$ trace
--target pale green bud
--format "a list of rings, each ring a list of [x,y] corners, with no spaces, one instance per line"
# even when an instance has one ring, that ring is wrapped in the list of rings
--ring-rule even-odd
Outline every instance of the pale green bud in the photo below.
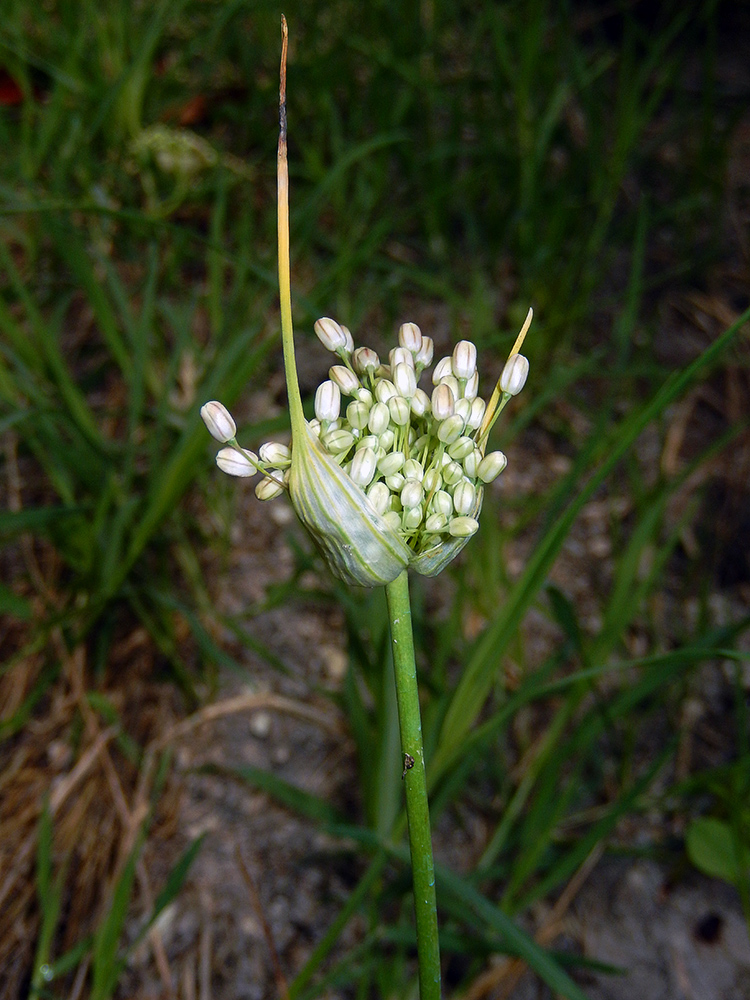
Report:
[[[455,408],[455,401],[454,396],[451,390],[448,386],[441,383],[437,385],[432,394],[431,401],[431,407],[434,418],[439,421],[443,421],[453,416]]]
[[[477,470],[477,476],[485,483],[490,483],[503,471],[507,464],[507,457],[500,451],[495,451],[485,456],[483,460],[479,463]]]
[[[432,377],[433,385],[437,386],[441,381],[445,377],[452,374],[452,358],[448,356],[441,359],[435,366],[433,370]]]
[[[383,515],[383,519],[386,523],[388,527],[394,531],[398,531],[402,528],[401,513],[392,510],[387,512]]]
[[[503,392],[513,396],[517,395],[523,388],[526,382],[529,370],[529,363],[527,358],[520,354],[516,354],[508,359],[501,375],[500,382],[500,387]]]
[[[380,378],[375,386],[375,395],[377,400],[382,403],[387,403],[389,399],[399,394],[393,382],[386,378]]]
[[[476,346],[470,341],[462,340],[455,346],[452,357],[452,370],[455,377],[461,379],[470,379],[476,372],[477,353]]]
[[[450,461],[442,468],[442,473],[445,483],[450,486],[454,486],[463,479],[464,475],[463,469],[461,465],[454,461]]]
[[[444,513],[433,513],[426,519],[424,527],[426,532],[433,533],[439,533],[447,530],[448,519]]]
[[[416,505],[412,507],[405,507],[402,517],[402,525],[405,530],[413,530],[419,527],[422,521],[423,513],[421,505]]]
[[[393,430],[389,428],[379,436],[379,444],[384,453],[390,451],[395,444],[396,436]]]
[[[463,435],[451,444],[447,449],[450,457],[457,461],[461,461],[474,450],[475,445],[473,439],[467,436]]]
[[[359,374],[366,374],[373,375],[380,365],[380,359],[375,351],[366,347],[362,347],[355,349],[352,355],[352,365]]]
[[[438,470],[433,468],[428,470],[425,474],[422,482],[426,493],[432,493],[441,488],[443,480]]]
[[[433,357],[434,345],[432,338],[423,336],[422,343],[420,348],[415,356],[415,367],[419,372],[430,365]]]
[[[220,449],[216,457],[216,463],[221,470],[229,475],[245,478],[254,476],[258,471],[257,464],[258,458],[253,452],[242,450],[241,452],[230,447]]]
[[[370,411],[368,422],[368,427],[372,434],[378,435],[384,432],[388,427],[390,420],[390,413],[388,407],[385,403],[379,401],[375,403]]]
[[[432,509],[437,513],[442,513],[447,519],[453,512],[453,503],[452,498],[448,492],[444,490],[438,490],[434,495],[431,502]]]
[[[335,420],[339,417],[341,400],[340,389],[334,382],[327,380],[320,384],[316,390],[314,407],[316,418],[322,422]]]
[[[325,348],[333,353],[346,350],[347,344],[347,338],[343,328],[334,320],[326,317],[316,320],[314,326],[315,332],[321,342]]]
[[[210,401],[203,405],[200,410],[201,416],[211,436],[220,443],[226,443],[234,439],[236,434],[236,425],[227,408],[220,401]]]
[[[417,417],[421,417],[430,410],[430,398],[424,390],[417,388],[410,401],[411,411]]]
[[[424,478],[424,470],[422,464],[418,461],[414,459],[409,459],[404,464],[402,471],[405,478],[420,481]]]
[[[376,470],[377,460],[375,452],[369,448],[365,448],[355,452],[354,458],[352,460],[350,474],[351,479],[358,485],[363,488],[368,486],[372,480]]]
[[[402,347],[393,348],[389,353],[389,362],[392,372],[395,372],[395,368],[400,364],[405,364],[414,371],[415,364],[413,354],[408,350]]]
[[[357,442],[356,446],[357,450],[367,447],[377,451],[379,444],[379,438],[374,435],[365,435]]]
[[[410,419],[411,409],[408,401],[401,396],[394,396],[389,399],[387,404],[391,420],[395,424],[400,427],[406,426]]]
[[[356,390],[354,394],[356,400],[364,403],[369,408],[373,405],[374,399],[372,392],[368,389],[363,387]]]
[[[456,485],[453,492],[453,504],[458,515],[466,515],[471,513],[473,509],[476,497],[476,490],[472,483],[464,479]]]
[[[405,482],[405,478],[399,471],[385,477],[385,482],[389,489],[399,494]]]
[[[461,389],[457,378],[451,374],[450,374],[443,377],[440,382],[441,385],[445,385],[449,387],[453,395],[454,403],[461,399]]]
[[[405,459],[403,452],[399,451],[395,451],[387,454],[379,460],[378,465],[379,471],[385,476],[391,476],[400,471],[404,463]]]
[[[371,485],[367,491],[368,498],[377,512],[382,515],[386,512],[391,495],[390,491],[384,482],[377,481]]]
[[[481,451],[478,448],[474,447],[470,453],[464,457],[462,464],[465,472],[468,477],[472,479],[476,479],[478,475],[478,468],[483,458]]]
[[[354,443],[354,437],[352,433],[342,428],[337,428],[328,432],[321,434],[320,441],[331,455],[343,455],[351,448]]]
[[[407,399],[411,399],[415,393],[417,388],[416,376],[413,367],[403,363],[398,363],[393,370],[393,381],[396,389],[399,395]]]
[[[455,414],[445,420],[439,425],[437,433],[439,440],[448,445],[452,443],[460,437],[464,428],[464,421],[459,415]]]
[[[467,419],[467,426],[473,430],[477,430],[481,425],[484,415],[486,407],[485,401],[480,397],[476,397],[471,400],[471,406],[469,415]]]
[[[288,466],[291,461],[291,452],[288,446],[275,442],[269,442],[262,445],[259,450],[259,456],[261,461],[269,465],[281,467]]]
[[[401,347],[406,349],[415,355],[421,350],[423,342],[423,338],[419,327],[413,323],[405,323],[399,328],[398,337],[399,343]]]
[[[400,493],[401,502],[404,508],[410,508],[418,506],[422,501],[424,497],[424,490],[421,482],[414,479],[407,479]]]
[[[255,490],[256,497],[261,500],[265,501],[273,499],[280,495],[284,490],[281,480],[268,476],[256,485]]]
[[[450,535],[456,538],[468,538],[478,530],[479,524],[477,520],[468,516],[459,516],[451,519],[449,523],[449,531]]]
[[[455,413],[457,414],[467,423],[471,413],[471,400],[463,398],[458,398],[455,404]]]
[[[367,427],[368,423],[370,408],[365,404],[358,401],[353,401],[347,406],[346,413],[346,417],[351,427],[358,430],[362,430]]]
[[[475,399],[478,395],[479,379],[479,373],[475,372],[473,376],[466,381],[463,390],[463,394],[464,398],[471,400]]]
[[[342,365],[334,365],[329,370],[329,378],[339,387],[340,391],[346,395],[353,395],[359,387],[361,388],[359,381],[354,373],[348,368]]]

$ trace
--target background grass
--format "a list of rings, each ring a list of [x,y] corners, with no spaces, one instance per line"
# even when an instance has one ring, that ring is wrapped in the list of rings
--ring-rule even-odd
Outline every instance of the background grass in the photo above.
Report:
[[[516,459],[550,457],[550,475],[534,493],[522,487],[487,501],[479,543],[453,568],[451,613],[435,616],[432,593],[417,580],[414,597],[435,816],[479,808],[489,832],[471,876],[443,875],[441,903],[449,988],[468,987],[495,951],[522,955],[559,993],[581,996],[558,962],[509,922],[541,897],[559,891],[593,852],[613,844],[621,819],[659,809],[665,834],[652,836],[650,852],[679,864],[686,823],[691,860],[737,885],[748,918],[749,757],[746,714],[747,586],[747,327],[736,321],[747,305],[747,185],[741,181],[748,80],[731,59],[741,51],[743,13],[730,4],[591,7],[540,3],[290,6],[289,114],[294,298],[300,344],[319,315],[333,315],[379,347],[402,319],[416,319],[444,352],[463,335],[476,340],[485,372],[496,373],[530,302],[537,316],[528,346],[533,378],[500,439]],[[232,659],[219,645],[199,552],[228,539],[206,538],[194,515],[197,490],[223,520],[228,490],[219,486],[197,407],[211,397],[231,405],[280,366],[275,297],[275,163],[279,12],[275,3],[166,1],[156,4],[58,2],[40,10],[9,0],[0,29],[0,415],[6,509],[0,514],[3,707],[0,722],[6,779],[1,817],[13,871],[0,891],[25,885],[13,912],[28,930],[23,948],[10,936],[12,984],[44,995],[112,995],[121,966],[125,914],[136,884],[154,919],[167,900],[151,890],[141,851],[159,782],[150,705],[155,680],[169,677],[183,693],[177,714],[216,690],[218,668]],[[358,996],[387,995],[411,975],[408,897],[400,872],[400,790],[391,777],[398,744],[380,595],[345,593],[329,580],[327,593],[346,607],[350,665],[339,699],[360,752],[360,814],[344,817],[265,773],[242,776],[329,829],[343,833],[371,863],[345,909],[289,989],[297,996],[358,982]],[[51,778],[38,733],[53,733],[66,749],[61,774],[70,773],[92,747],[107,745],[109,794],[122,797],[107,849],[91,869],[71,845],[93,806],[46,811],[10,765],[23,751],[44,784]],[[681,769],[679,755],[706,669],[724,692],[723,747]],[[560,554],[580,546],[581,516],[603,504],[606,560],[559,565]],[[361,907],[368,928],[359,951],[323,965],[343,925]],[[265,603],[299,599],[298,579],[313,557],[297,535],[297,574]],[[276,667],[280,658],[258,642],[250,611],[230,625]],[[550,623],[543,663],[523,623],[529,614]],[[149,637],[136,666],[118,651],[135,633]],[[284,424],[271,418],[241,429],[248,444]],[[113,677],[132,670],[131,700],[112,699]],[[93,880],[110,891],[75,902],[75,886]],[[192,853],[167,884],[177,893]]]

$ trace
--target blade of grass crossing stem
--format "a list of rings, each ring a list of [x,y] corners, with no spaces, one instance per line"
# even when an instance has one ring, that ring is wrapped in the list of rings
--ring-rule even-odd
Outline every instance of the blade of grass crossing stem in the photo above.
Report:
[[[127,858],[115,885],[110,905],[102,922],[95,933],[92,960],[92,981],[91,1000],[109,1000],[115,989],[121,969],[118,957],[118,945],[122,935],[135,877],[136,867],[144,845],[145,825],[140,828],[136,841]]]
[[[504,650],[542,584],[578,513],[646,427],[703,372],[709,368],[733,339],[750,316],[749,309],[721,335],[705,352],[683,371],[670,377],[652,400],[622,422],[612,437],[610,454],[601,464],[584,488],[550,529],[537,547],[496,622],[488,628],[479,642],[463,673],[450,704],[442,727],[440,743],[432,767],[438,776],[460,751],[463,740],[474,724],[490,691]]]
[[[41,990],[48,974],[52,946],[59,921],[67,864],[63,864],[56,877],[53,877],[53,827],[49,804],[46,800],[39,821],[37,845],[37,894],[41,915],[41,923],[38,933],[33,968],[31,988],[32,994],[37,993]]]

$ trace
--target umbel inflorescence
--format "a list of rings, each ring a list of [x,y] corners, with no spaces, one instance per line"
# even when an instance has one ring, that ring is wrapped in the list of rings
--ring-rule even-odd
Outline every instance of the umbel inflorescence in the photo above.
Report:
[[[480,397],[476,346],[469,341],[459,341],[452,354],[441,359],[433,368],[431,392],[419,387],[420,378],[433,361],[433,342],[412,322],[400,326],[397,343],[385,364],[370,347],[355,348],[350,330],[329,318],[319,319],[314,328],[321,343],[339,359],[315,393],[315,418],[307,422],[292,405],[292,447],[273,442],[262,445],[257,455],[237,445],[235,423],[221,403],[209,402],[200,411],[214,438],[229,445],[217,454],[217,465],[229,475],[245,477],[263,474],[254,491],[260,500],[269,500],[288,490],[292,504],[334,572],[348,582],[369,586],[388,582],[409,565],[424,575],[435,575],[455,557],[478,528],[484,487],[498,476],[507,464],[501,451],[485,452],[490,429],[508,400],[522,389],[528,373],[528,360],[517,352],[531,320],[531,311],[489,402]]]

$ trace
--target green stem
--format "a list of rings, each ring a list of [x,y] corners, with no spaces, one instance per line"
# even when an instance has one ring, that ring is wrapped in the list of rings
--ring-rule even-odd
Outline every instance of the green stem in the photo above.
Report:
[[[440,964],[435,882],[418,689],[416,673],[407,572],[403,572],[385,587],[390,623],[402,750],[405,756],[404,782],[412,869],[421,1000],[440,1000]]]

